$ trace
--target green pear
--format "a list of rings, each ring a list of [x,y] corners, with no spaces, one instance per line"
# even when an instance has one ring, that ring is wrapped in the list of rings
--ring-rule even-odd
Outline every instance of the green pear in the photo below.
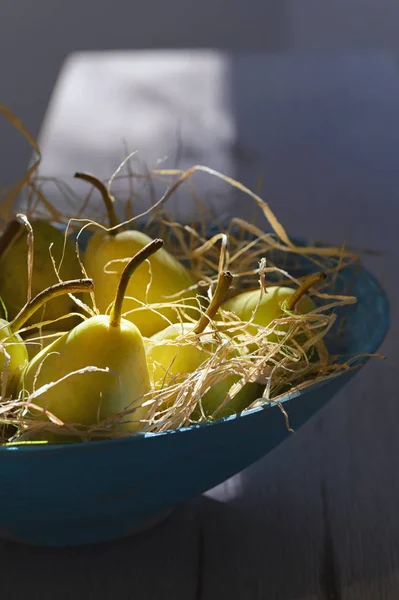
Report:
[[[27,302],[28,290],[28,230],[20,220],[16,219],[8,225],[0,243],[0,294],[7,312],[6,319],[13,319]],[[64,248],[64,233],[45,221],[37,220],[31,222],[34,239],[33,264],[31,287],[31,297],[35,296],[45,289],[58,282],[51,259],[49,248],[52,244],[51,251],[57,265],[59,264]],[[75,302],[67,295],[61,295],[54,298],[47,303],[43,312],[40,316],[41,321],[54,320],[71,312],[76,312],[77,308]],[[81,277],[81,269],[72,243],[67,239],[61,268],[59,273],[62,280],[72,280]],[[63,326],[70,328],[78,321],[72,317],[67,320],[62,320]],[[27,324],[31,324],[35,321],[30,318]]]
[[[152,254],[160,249],[163,244],[162,240],[154,240],[130,260],[123,271],[110,315],[99,315],[89,318],[39,352],[29,364],[21,380],[21,386],[31,394],[35,391],[34,401],[39,407],[50,412],[66,424],[78,424],[91,427],[106,419],[115,419],[117,415],[129,409],[135,411],[126,416],[126,421],[120,426],[122,430],[134,431],[142,427],[140,420],[146,417],[148,409],[141,406],[143,396],[150,391],[150,382],[143,340],[139,329],[131,322],[121,317],[123,300],[130,277],[135,269]]]
[[[24,341],[20,335],[11,330],[10,323],[0,318],[0,371],[2,375],[6,375],[6,396],[13,395],[16,389],[19,379],[24,368],[28,361],[28,353]]]
[[[192,373],[208,360],[218,349],[220,342],[210,328],[206,327],[210,320],[216,313],[232,279],[231,273],[226,272],[221,275],[212,301],[205,314],[196,325],[191,323],[180,323],[171,325],[153,335],[147,342],[147,356],[150,373],[150,377],[155,388],[184,380],[188,373]],[[242,376],[228,374],[225,378],[214,385],[202,396],[201,403],[205,416],[210,417],[215,413],[216,418],[221,418],[242,411],[253,401],[261,395],[262,386],[256,383],[248,383],[221,409],[217,410],[234,383],[239,382]],[[201,412],[197,407],[191,417],[196,420],[200,418]],[[231,357],[240,355],[238,349],[234,349]],[[219,333],[219,339],[230,340],[227,336]]]
[[[195,280],[190,271],[168,252],[163,248],[140,266],[128,287],[124,305],[124,317],[136,325],[143,335],[147,337],[162,329],[170,322],[177,322],[178,316],[175,310],[171,307],[156,308],[152,309],[142,304],[170,303],[172,295],[179,294],[174,300],[190,305],[187,299],[193,296],[193,291],[188,290],[195,285]],[[94,185],[101,193],[107,208],[111,229],[110,231],[99,231],[90,238],[84,256],[84,263],[87,274],[94,280],[96,304],[101,313],[105,313],[111,306],[125,262],[152,241],[145,233],[135,230],[116,230],[118,223],[114,208],[114,200],[104,185],[92,175],[84,173],[76,173],[75,177],[86,180]]]
[[[223,303],[221,308],[236,315],[241,321],[248,324],[245,329],[246,333],[255,336],[260,328],[256,326],[268,327],[276,320],[285,316],[284,310],[294,312],[298,314],[306,314],[314,310],[316,306],[313,300],[304,293],[324,276],[318,274],[306,280],[302,286],[298,289],[282,286],[269,286],[264,293],[261,289],[244,291]],[[267,336],[269,342],[278,342],[286,333],[291,325],[282,323],[276,325],[276,329]],[[256,344],[249,343],[249,350],[255,350]]]

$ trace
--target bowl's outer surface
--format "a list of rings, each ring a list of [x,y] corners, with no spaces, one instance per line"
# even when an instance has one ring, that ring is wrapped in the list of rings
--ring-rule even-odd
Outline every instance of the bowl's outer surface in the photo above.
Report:
[[[0,448],[0,536],[26,543],[55,546],[77,545],[105,541],[125,536],[146,526],[179,504],[211,488],[248,466],[271,450],[292,434],[287,429],[283,414],[277,405],[269,405],[210,424],[205,424],[162,434],[138,435],[127,439],[55,446],[25,446]],[[346,309],[344,334],[332,350],[350,356],[376,352],[385,337],[389,324],[389,308],[387,298],[375,278],[363,267],[356,275],[353,291],[359,302]],[[314,385],[305,392],[289,395],[284,400],[284,407],[289,416],[291,426],[296,430],[326,404],[360,369],[356,369]],[[345,284],[353,279],[354,269],[347,268],[342,280]],[[361,359],[360,366],[368,359]]]

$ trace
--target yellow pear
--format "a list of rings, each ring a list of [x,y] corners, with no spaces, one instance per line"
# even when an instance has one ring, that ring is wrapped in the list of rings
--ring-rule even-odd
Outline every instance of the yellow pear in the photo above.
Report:
[[[186,302],[195,293],[188,288],[195,286],[195,279],[188,269],[171,254],[163,248],[139,267],[134,279],[129,283],[124,305],[124,317],[136,325],[144,336],[149,336],[162,329],[170,322],[175,323],[178,319],[175,309],[168,307],[151,309],[142,304],[170,303],[172,295],[180,294],[173,301]],[[84,256],[84,263],[88,276],[94,279],[96,304],[101,313],[105,313],[111,306],[125,262],[151,242],[151,238],[144,233],[136,230],[117,230],[118,223],[114,208],[114,200],[104,185],[92,175],[85,173],[76,173],[75,177],[86,180],[94,185],[101,193],[107,208],[111,230],[97,232],[89,239]]]
[[[6,318],[10,320],[16,316],[28,300],[28,229],[20,219],[17,218],[9,223],[0,241],[0,296],[6,308]],[[50,248],[57,267],[63,255],[63,259],[59,275],[62,280],[72,280],[81,277],[81,271],[73,245],[70,240],[66,241],[64,256],[64,233],[46,221],[37,220],[31,222],[33,233],[33,265],[31,285],[31,297],[35,296],[45,289],[58,282],[51,259]],[[67,295],[62,295],[54,298],[45,305],[43,312],[40,316],[41,321],[54,320],[71,312],[77,312],[77,307],[74,301]],[[78,318],[62,319],[63,326],[70,328],[76,323]],[[30,318],[27,324],[31,324],[35,321]]]
[[[84,280],[74,280],[55,285],[45,291],[40,293],[23,308],[11,323],[0,318],[0,370],[2,383],[6,384],[6,395],[13,395],[17,389],[21,375],[28,362],[28,351],[24,341],[18,331],[29,319],[35,312],[44,306],[47,301],[68,293],[85,291],[89,288],[92,289],[92,280],[82,279]]]
[[[29,360],[32,360],[36,354],[56,340],[57,338],[62,336],[66,331],[55,330],[46,328],[46,329],[34,332],[23,336],[24,341],[27,349],[28,355]]]
[[[170,325],[163,330],[153,335],[147,342],[147,352],[150,374],[154,387],[159,388],[168,384],[183,381],[186,376],[197,369],[216,353],[221,340],[229,341],[228,337],[219,333],[219,340],[207,325],[209,321],[217,312],[222,300],[225,296],[232,279],[230,272],[223,272],[219,278],[218,285],[212,300],[205,314],[196,325],[189,323],[180,323]],[[225,378],[210,387],[201,398],[201,403],[205,416],[210,417],[215,413],[216,418],[221,418],[241,411],[261,395],[262,386],[256,383],[248,383],[221,409],[217,410],[224,400],[232,385],[241,379],[241,375],[227,374]],[[192,414],[193,419],[198,419],[202,413],[197,407]],[[240,355],[240,351],[236,348],[231,351],[230,358]]]
[[[48,411],[67,424],[77,424],[91,427],[106,419],[112,420],[125,411],[131,411],[120,426],[121,430],[137,430],[142,426],[140,420],[146,417],[148,409],[141,406],[143,396],[151,389],[144,346],[140,331],[133,323],[121,317],[123,300],[130,277],[143,261],[160,249],[163,244],[162,240],[157,239],[152,241],[131,259],[122,273],[110,315],[99,315],[89,318],[38,353],[30,363],[21,380],[21,386],[31,394],[35,391],[34,402],[43,409]]]

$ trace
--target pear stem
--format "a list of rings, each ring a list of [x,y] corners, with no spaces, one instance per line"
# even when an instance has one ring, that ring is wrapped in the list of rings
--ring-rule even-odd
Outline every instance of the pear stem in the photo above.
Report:
[[[131,277],[136,269],[147,259],[161,248],[164,244],[162,239],[157,238],[153,240],[136,253],[134,257],[128,262],[123,271],[121,276],[116,295],[111,311],[110,318],[110,327],[119,327],[120,325],[122,314],[122,307],[127,287]]]
[[[2,234],[0,238],[0,257],[2,256],[9,246],[24,228],[24,224],[17,219],[13,219],[7,226]]]
[[[224,271],[219,274],[215,291],[210,303],[206,311],[200,318],[197,324],[192,331],[193,333],[198,335],[202,333],[210,322],[215,316],[221,305],[226,300],[227,294],[233,280],[233,275],[228,271]]]
[[[94,284],[92,279],[77,279],[59,283],[53,285],[41,292],[24,306],[14,319],[10,322],[10,329],[13,333],[19,330],[32,315],[47,302],[61,295],[72,293],[85,292],[92,292],[94,289]]]
[[[312,287],[317,283],[325,279],[326,279],[326,274],[324,272],[316,273],[305,280],[302,284],[287,301],[285,305],[286,310],[290,311],[294,310],[295,307],[304,294]]]
[[[93,175],[89,173],[81,172],[75,172],[74,177],[84,180],[90,183],[100,192],[106,207],[108,215],[109,222],[111,229],[110,234],[115,236],[116,232],[115,228],[119,225],[119,222],[115,212],[114,203],[114,198],[109,192],[105,185],[97,178]]]

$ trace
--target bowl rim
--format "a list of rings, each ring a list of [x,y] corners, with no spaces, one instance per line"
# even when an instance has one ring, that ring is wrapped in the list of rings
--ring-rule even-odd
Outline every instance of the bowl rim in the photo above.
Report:
[[[26,443],[0,446],[0,454],[10,452],[20,454],[36,452],[69,452],[106,447],[137,443],[141,440],[173,435],[184,434],[188,432],[208,427],[212,427],[243,418],[249,417],[259,412],[268,410],[278,405],[274,401],[265,405],[253,408],[240,413],[221,418],[214,421],[208,421],[162,432],[137,432],[132,435],[114,439],[109,439],[86,442],[50,444],[32,444]],[[375,331],[364,350],[365,356],[359,360],[359,368],[363,367],[370,359],[372,354],[376,352],[383,342],[389,330],[391,319],[391,310],[388,295],[375,275],[364,265],[360,264],[358,273],[363,272],[379,291],[379,298],[383,304],[385,317],[382,327]],[[283,404],[309,391],[325,386],[331,381],[345,373],[333,375],[311,385],[304,390],[288,393],[279,399],[279,404]]]

